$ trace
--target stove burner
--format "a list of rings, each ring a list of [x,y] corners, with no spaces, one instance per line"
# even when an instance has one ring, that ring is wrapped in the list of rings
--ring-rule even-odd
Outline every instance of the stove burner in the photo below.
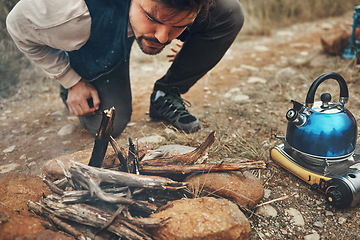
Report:
[[[325,176],[336,174],[342,172],[346,169],[351,165],[354,164],[354,155],[352,154],[348,156],[340,158],[330,158],[332,159],[314,157],[300,152],[286,145],[283,150],[288,154],[292,161],[303,167],[303,168],[318,174]]]
[[[309,155],[301,153],[302,152],[295,151],[296,153],[297,158],[307,163],[312,165],[326,167],[324,166],[329,166],[334,164],[338,164],[343,162],[349,160],[349,157],[351,157],[351,155],[349,156],[338,158],[326,158],[316,157]]]

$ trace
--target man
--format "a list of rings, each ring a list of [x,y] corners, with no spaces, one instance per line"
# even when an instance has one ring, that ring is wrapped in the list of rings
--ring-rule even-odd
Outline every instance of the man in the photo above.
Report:
[[[61,97],[71,113],[79,117],[82,124],[91,134],[95,135],[100,125],[102,116],[98,113],[113,106],[117,109],[112,136],[116,137],[121,134],[130,120],[132,111],[129,72],[129,54],[134,39],[144,53],[152,55],[157,54],[176,37],[185,43],[174,59],[172,65],[164,76],[155,83],[150,102],[150,118],[166,120],[174,126],[186,132],[194,132],[201,128],[199,120],[188,112],[180,95],[185,93],[203,76],[217,64],[235,39],[243,24],[244,19],[242,10],[238,0],[61,0],[21,0],[7,16],[7,29],[19,49],[46,72],[52,78],[58,80],[61,85]]]

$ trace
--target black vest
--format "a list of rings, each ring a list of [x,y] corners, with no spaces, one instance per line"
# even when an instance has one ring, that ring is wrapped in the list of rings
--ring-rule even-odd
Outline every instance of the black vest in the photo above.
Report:
[[[129,10],[130,0],[85,0],[91,16],[91,31],[90,36],[85,45],[78,50],[68,52],[71,67],[83,78],[90,81],[95,79],[104,74],[110,71],[120,62],[129,59],[132,40],[130,41],[127,36]]]

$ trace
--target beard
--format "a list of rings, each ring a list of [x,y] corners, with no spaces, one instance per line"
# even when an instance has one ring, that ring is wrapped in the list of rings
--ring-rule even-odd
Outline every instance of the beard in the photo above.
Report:
[[[170,44],[172,42],[170,41],[169,41],[164,44],[160,43],[156,38],[147,37],[145,36],[141,36],[136,38],[136,41],[139,47],[143,53],[150,55],[155,55],[160,53],[165,47],[165,46]]]

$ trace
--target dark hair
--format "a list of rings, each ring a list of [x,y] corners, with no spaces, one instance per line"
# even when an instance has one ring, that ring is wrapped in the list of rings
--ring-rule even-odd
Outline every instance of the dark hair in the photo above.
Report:
[[[155,0],[155,1],[160,3],[167,7],[181,11],[185,11],[198,12],[198,20],[204,20],[207,16],[210,9],[214,4],[214,0]]]

